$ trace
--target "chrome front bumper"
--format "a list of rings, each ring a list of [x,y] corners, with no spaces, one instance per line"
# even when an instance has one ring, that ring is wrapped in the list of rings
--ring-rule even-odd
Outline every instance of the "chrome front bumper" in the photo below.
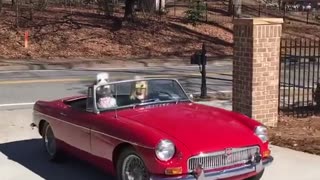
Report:
[[[265,159],[259,163],[254,163],[248,164],[244,166],[239,167],[230,169],[228,169],[221,171],[209,172],[205,173],[199,177],[198,178],[191,174],[183,176],[167,177],[152,176],[149,180],[178,180],[176,179],[183,180],[212,180],[230,178],[256,172],[257,173],[261,172],[266,166],[270,165],[273,161],[273,157],[271,156],[267,159]]]

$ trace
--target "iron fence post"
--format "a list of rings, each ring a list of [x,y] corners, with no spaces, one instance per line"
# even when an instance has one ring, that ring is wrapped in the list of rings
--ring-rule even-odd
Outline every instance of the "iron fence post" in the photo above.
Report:
[[[174,6],[174,16],[176,16],[176,7],[175,0],[173,0]]]
[[[235,14],[235,7],[233,3],[232,8],[232,17],[234,20]]]
[[[208,22],[208,8],[207,1],[205,1],[206,15],[206,22]]]
[[[307,23],[308,25],[309,17],[309,10],[307,10]]]
[[[202,98],[206,98],[207,96],[206,78],[206,50],[205,43],[203,43],[202,47],[201,60],[202,68],[201,72],[202,76],[201,91],[201,93],[200,97]]]
[[[284,4],[283,13],[283,20],[285,23],[286,13],[286,7],[285,9],[286,5],[287,4]]]
[[[260,18],[261,14],[261,2],[259,0],[259,8],[258,15]]]

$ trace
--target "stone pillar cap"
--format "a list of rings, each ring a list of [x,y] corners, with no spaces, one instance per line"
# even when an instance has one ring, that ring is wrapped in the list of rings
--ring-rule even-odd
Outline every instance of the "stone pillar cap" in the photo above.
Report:
[[[267,25],[278,24],[282,24],[284,22],[283,19],[284,18],[237,18],[239,19],[234,19],[233,22],[234,24],[241,25],[241,24],[246,25],[244,24],[249,25]]]

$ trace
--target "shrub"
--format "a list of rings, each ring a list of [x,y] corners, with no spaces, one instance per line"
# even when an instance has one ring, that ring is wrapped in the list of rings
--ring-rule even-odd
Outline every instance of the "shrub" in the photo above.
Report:
[[[205,3],[201,0],[191,0],[191,5],[187,11],[185,11],[186,15],[186,18],[195,26],[197,25],[197,21],[198,23],[204,16],[204,12],[205,14],[206,8]]]

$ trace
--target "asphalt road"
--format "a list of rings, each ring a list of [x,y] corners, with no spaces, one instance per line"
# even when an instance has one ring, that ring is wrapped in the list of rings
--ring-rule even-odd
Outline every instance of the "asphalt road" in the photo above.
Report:
[[[86,92],[87,85],[91,84],[95,76],[99,72],[109,72],[112,79],[131,79],[136,75],[140,75],[148,77],[170,77],[177,78],[187,92],[190,93],[199,94],[201,85],[201,77],[198,66],[183,66],[179,67],[174,67],[170,68],[166,67],[152,68],[117,69],[99,70],[45,70],[23,71],[0,71],[0,109],[9,107],[8,105],[24,104],[28,105],[40,99],[49,100],[66,96],[82,94]],[[207,89],[209,93],[218,92],[232,92],[232,64],[218,64],[216,65],[207,66]],[[293,76],[294,68],[289,69],[288,66],[285,72],[286,76],[282,75],[281,79],[286,78],[286,85],[293,85],[293,80],[289,81],[289,71],[291,79]],[[312,86],[311,83],[312,80],[310,76],[310,83],[308,84],[306,80],[303,85],[303,76],[298,79],[298,73],[296,73],[296,86],[299,79],[300,79],[300,86]],[[304,88],[300,87],[300,91]]]
[[[187,92],[196,94],[200,93],[201,81],[201,77],[198,67],[177,67],[173,68],[152,68],[130,69],[110,69],[105,71],[81,70],[55,70],[33,71],[7,71],[0,72],[0,109],[6,109],[18,106],[28,106],[38,100],[51,100],[62,97],[83,94],[87,92],[87,86],[92,83],[95,77],[98,72],[109,72],[112,79],[131,79],[136,75],[148,77],[170,77],[177,78]],[[215,66],[207,67],[207,88],[208,92],[231,92],[232,88],[232,66]]]

